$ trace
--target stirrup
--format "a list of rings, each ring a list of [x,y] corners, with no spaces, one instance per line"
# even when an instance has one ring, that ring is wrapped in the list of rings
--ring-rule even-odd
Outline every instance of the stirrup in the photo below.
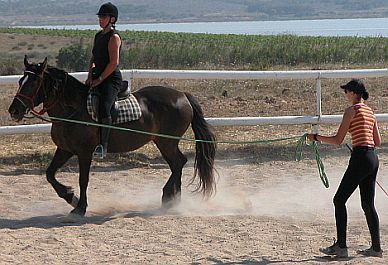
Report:
[[[97,145],[93,153],[93,158],[100,159],[104,159],[106,156],[106,151],[104,149],[103,145],[99,144],[100,145]]]

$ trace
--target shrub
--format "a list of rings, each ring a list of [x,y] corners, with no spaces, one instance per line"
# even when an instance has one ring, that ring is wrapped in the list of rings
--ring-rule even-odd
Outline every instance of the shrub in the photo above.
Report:
[[[12,59],[8,59],[4,60],[1,60],[0,63],[0,76],[9,75],[16,75],[22,73],[24,68],[23,62],[21,61],[16,60]]]
[[[85,46],[83,43],[83,39],[81,38],[80,42],[76,44],[60,49],[57,58],[56,56],[57,62],[57,66],[66,70],[67,71],[88,71],[89,60],[91,55],[91,47]]]

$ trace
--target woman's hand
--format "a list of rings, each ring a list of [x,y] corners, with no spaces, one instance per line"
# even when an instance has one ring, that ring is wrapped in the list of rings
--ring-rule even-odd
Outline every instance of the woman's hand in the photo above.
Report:
[[[315,141],[316,141],[315,136],[316,138],[316,134],[307,134],[307,137],[310,142]]]

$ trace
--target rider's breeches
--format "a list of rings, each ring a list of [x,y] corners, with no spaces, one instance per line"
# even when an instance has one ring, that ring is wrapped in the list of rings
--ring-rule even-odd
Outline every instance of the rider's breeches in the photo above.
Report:
[[[100,93],[99,112],[100,119],[102,119],[111,117],[111,110],[119,92],[122,82],[121,75],[119,78],[113,75],[114,76],[111,75],[98,86],[98,89]]]

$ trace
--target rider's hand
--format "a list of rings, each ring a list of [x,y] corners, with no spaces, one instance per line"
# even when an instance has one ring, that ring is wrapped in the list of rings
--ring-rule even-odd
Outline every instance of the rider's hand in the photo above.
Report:
[[[92,81],[90,87],[93,88],[101,84],[103,82],[99,79],[96,79]]]
[[[85,85],[89,87],[91,87],[93,79],[92,81],[92,78],[89,78],[89,76],[85,82]]]

